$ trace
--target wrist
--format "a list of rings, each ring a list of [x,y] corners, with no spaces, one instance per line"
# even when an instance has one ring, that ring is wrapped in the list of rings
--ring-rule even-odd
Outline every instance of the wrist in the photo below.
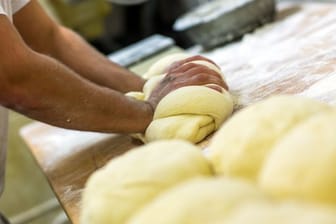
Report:
[[[145,119],[145,128],[143,132],[145,132],[145,131],[149,125],[152,121],[153,120],[154,112],[155,111],[154,108],[151,103],[147,101],[142,101],[144,102],[145,112],[144,121]]]
[[[135,128],[135,129],[133,133],[145,133],[146,130],[148,126],[149,126],[153,119],[154,113],[154,109],[152,105],[147,101],[142,101],[144,100],[137,99],[132,96],[129,96],[130,98],[137,106],[136,118],[135,118],[133,123]]]

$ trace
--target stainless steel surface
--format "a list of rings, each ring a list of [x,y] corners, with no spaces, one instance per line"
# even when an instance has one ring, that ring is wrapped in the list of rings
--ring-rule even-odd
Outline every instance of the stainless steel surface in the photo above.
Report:
[[[174,45],[174,43],[175,43],[173,39],[162,35],[156,34],[155,34],[138,42],[109,55],[108,56],[109,59],[123,66],[130,66],[140,61],[153,55]]]
[[[175,31],[183,31],[197,44],[201,44],[205,49],[209,49],[236,39],[273,19],[275,12],[275,0],[217,0],[202,5],[181,17],[175,22],[174,27]]]
[[[205,4],[200,7],[199,7],[190,13],[187,14],[179,20],[174,24],[174,29],[178,31],[180,31],[188,29],[201,24],[205,24],[214,20],[218,18],[222,15],[226,13],[230,12],[238,8],[238,7],[242,7],[248,3],[252,2],[254,0],[222,0],[220,1],[215,1],[211,3]]]

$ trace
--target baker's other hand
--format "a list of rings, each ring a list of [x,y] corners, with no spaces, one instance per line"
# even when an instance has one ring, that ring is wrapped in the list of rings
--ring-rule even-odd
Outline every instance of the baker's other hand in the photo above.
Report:
[[[222,88],[227,89],[227,85],[220,74],[204,65],[193,63],[191,62],[199,59],[200,57],[206,59],[201,56],[195,56],[190,58],[182,60],[180,60],[184,62],[181,64],[177,64],[181,61],[173,63],[176,66],[172,66],[167,70],[167,74],[165,76],[154,89],[151,94],[148,100],[149,104],[155,109],[160,100],[169,93],[174,90],[186,86],[198,85],[201,86],[206,86],[220,92],[222,91]],[[208,59],[205,60],[208,61]]]
[[[209,59],[203,56],[199,55],[195,55],[184,59],[183,60],[179,60],[171,64],[166,70],[166,72],[168,72],[172,71],[177,68],[178,68],[182,65],[193,61],[205,61],[211,63],[219,68],[219,67],[216,63]]]

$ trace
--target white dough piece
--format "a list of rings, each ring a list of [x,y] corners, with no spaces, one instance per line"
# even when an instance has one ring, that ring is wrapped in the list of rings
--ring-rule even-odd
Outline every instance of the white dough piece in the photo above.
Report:
[[[320,206],[316,205],[307,204],[296,202],[279,202],[253,201],[245,204],[234,211],[229,218],[224,219],[222,222],[214,223],[212,224],[336,224],[336,212],[335,208],[325,207]]]
[[[275,196],[282,198],[298,198],[302,200],[336,205],[336,110],[321,113],[314,116],[295,128],[290,132],[280,141],[276,144],[270,153],[260,174],[260,184],[261,188]]]
[[[155,111],[153,120],[146,131],[146,139],[149,141],[153,141],[163,139],[183,139],[195,143],[199,142],[215,130],[217,130],[226,118],[230,116],[233,110],[233,104],[232,99],[229,93],[223,89],[222,93],[203,86],[190,86],[180,88],[170,93],[160,101]]]
[[[242,203],[253,200],[264,200],[267,198],[253,185],[246,181],[237,179],[217,178],[196,178],[181,184],[176,187],[169,190],[159,196],[137,213],[128,224],[193,224],[211,224],[224,219],[230,214],[230,212]]]
[[[221,93],[205,86],[186,86],[173,91],[165,96],[159,103],[154,114],[154,118],[146,131],[145,136],[133,135],[145,142],[167,139],[183,139],[194,143],[198,143],[219,128],[226,118],[232,114],[234,103],[232,98],[229,92],[223,88]],[[187,54],[174,54],[163,58],[152,65],[144,77],[150,78],[145,84],[142,92],[134,92],[126,94],[140,100],[148,100],[153,90],[164,77],[163,72],[175,61],[187,58],[191,56]],[[225,80],[220,68],[210,62],[201,60],[196,60],[188,63],[200,64],[207,67],[217,72]]]
[[[232,176],[236,176],[248,178],[255,181],[266,156],[272,148],[288,131],[308,118],[318,113],[332,109],[328,105],[311,99],[287,95],[280,96],[274,96],[243,109],[235,114],[232,118],[227,121],[215,135],[211,141],[208,148],[209,158],[215,169],[216,173]]]
[[[173,186],[194,177],[207,176],[213,175],[209,164],[203,156],[199,148],[187,142],[175,140],[176,141],[161,141],[149,144],[130,151],[114,159],[101,169],[95,172],[89,179],[84,190],[80,218],[81,224],[123,224],[139,209],[149,202],[158,195]]]

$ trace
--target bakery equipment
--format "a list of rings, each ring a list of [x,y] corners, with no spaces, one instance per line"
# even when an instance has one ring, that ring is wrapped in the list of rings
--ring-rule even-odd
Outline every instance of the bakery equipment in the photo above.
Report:
[[[173,39],[162,35],[156,34],[148,37],[142,40],[132,44],[120,50],[108,55],[108,58],[114,62],[118,63],[119,65],[127,67],[139,62],[170,47],[172,47],[175,43]]]
[[[275,0],[215,0],[201,5],[177,19],[174,25],[174,31],[185,32],[188,37],[196,44],[202,45],[204,49],[210,49],[222,44],[230,42],[241,37],[245,34],[264,24],[273,20],[275,13]]]

